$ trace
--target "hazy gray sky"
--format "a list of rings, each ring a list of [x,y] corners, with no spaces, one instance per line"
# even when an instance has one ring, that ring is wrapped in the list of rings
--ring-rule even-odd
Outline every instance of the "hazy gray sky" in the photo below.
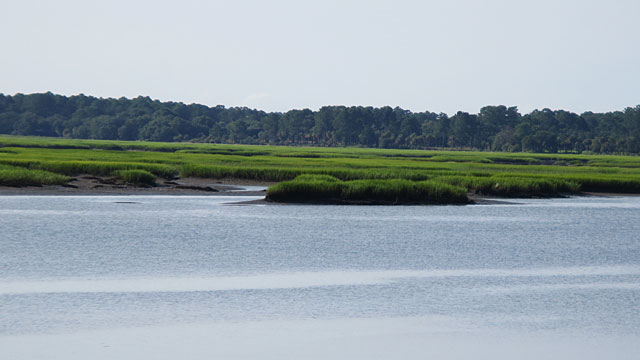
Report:
[[[476,112],[484,105],[502,104],[518,106],[523,112],[545,107],[578,111],[610,111],[640,104],[640,0],[436,1],[104,1],[34,1],[0,0],[0,30],[2,34],[0,61],[0,93],[11,94],[49,91],[69,95],[81,93],[102,97],[132,97],[143,95],[158,99],[228,106],[242,105],[272,111],[328,105],[398,106],[415,111]]]

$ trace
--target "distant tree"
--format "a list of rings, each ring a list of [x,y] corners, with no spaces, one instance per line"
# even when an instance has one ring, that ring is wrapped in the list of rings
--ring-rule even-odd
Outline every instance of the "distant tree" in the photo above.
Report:
[[[363,130],[360,134],[358,138],[360,144],[365,146],[368,147],[377,147],[378,145],[378,138],[375,133],[371,127],[372,126],[365,126]]]
[[[179,120],[167,115],[153,119],[140,130],[139,134],[140,140],[159,141],[169,142],[173,141],[177,136],[181,135],[181,124]]]
[[[90,138],[95,139],[102,139],[113,140],[118,139],[118,130],[123,122],[121,119],[111,116],[105,115],[101,115],[94,118],[89,122],[89,126]]]
[[[14,125],[19,115],[14,112],[3,112],[5,113],[0,113],[0,134],[8,134],[12,133],[14,129]]]
[[[450,141],[449,145],[454,147],[475,146],[479,135],[478,132],[478,127],[477,116],[464,112],[459,112],[451,118],[451,128]]]
[[[426,111],[415,113],[398,107],[326,106],[314,111],[307,109],[269,113],[244,107],[208,106],[175,102],[161,102],[147,97],[108,99],[79,95],[68,97],[49,93],[0,95],[0,133],[20,135],[59,136],[80,138],[135,140],[176,141],[288,145],[359,146],[390,148],[469,148],[504,151],[563,152],[583,152],[640,154],[640,105],[619,111],[600,113],[587,112],[580,114],[559,110],[542,109],[521,115],[517,108],[503,105],[484,106],[477,115],[459,111],[451,117]]]
[[[47,136],[54,136],[56,135],[51,126],[51,124],[46,121],[40,116],[32,112],[27,112],[20,115],[18,119],[14,124],[12,134],[17,135],[24,135]]]
[[[241,119],[236,120],[230,123],[226,126],[229,136],[229,140],[233,143],[242,143],[243,141],[247,137],[248,131],[247,123]]]

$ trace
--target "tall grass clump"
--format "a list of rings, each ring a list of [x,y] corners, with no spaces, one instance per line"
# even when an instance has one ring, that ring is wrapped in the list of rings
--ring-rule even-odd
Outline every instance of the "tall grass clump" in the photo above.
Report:
[[[461,204],[468,203],[466,192],[464,188],[434,181],[425,181],[417,182],[401,179],[390,179],[388,180],[357,180],[345,182],[341,196],[341,198],[347,201],[358,201],[374,203],[407,204]]]
[[[464,204],[470,202],[467,196],[467,192],[466,188],[431,180],[416,182],[416,189],[426,195],[424,197],[437,204],[445,204],[449,203],[456,204]]]
[[[577,193],[580,188],[579,184],[562,180],[556,179],[517,177],[508,177],[496,177],[492,178],[495,182],[491,188],[486,192],[489,194],[507,197],[555,196],[565,193]]]
[[[279,183],[267,189],[267,199],[279,202],[298,202],[352,204],[465,204],[469,202],[464,188],[433,181],[424,181],[418,182],[401,179],[388,179],[384,180],[374,179],[343,181],[328,175],[313,175],[306,174],[297,177],[293,180]]]
[[[437,177],[433,180],[467,188],[469,192],[485,195],[491,195],[503,197],[525,197],[538,196],[542,197],[557,196],[568,193],[578,193],[580,190],[580,183],[563,179],[557,179],[545,177],[537,177],[511,176],[506,174],[487,177],[463,176],[447,176]]]
[[[154,186],[156,183],[156,176],[149,172],[145,170],[137,170],[121,170],[114,172],[114,175],[126,183],[131,184],[138,186]]]
[[[597,174],[591,175],[561,175],[562,179],[580,184],[582,191],[591,192],[629,193],[640,194],[640,176],[620,176],[616,177]]]
[[[33,170],[17,167],[8,166],[4,165],[0,165],[0,185],[5,186],[19,187],[26,186],[58,185],[62,185],[68,182],[70,178],[66,176],[45,171],[39,170]]]
[[[281,182],[270,187],[267,190],[266,199],[279,202],[313,202],[334,201],[340,197],[344,186],[342,181],[334,177],[326,175],[301,175],[293,180]]]

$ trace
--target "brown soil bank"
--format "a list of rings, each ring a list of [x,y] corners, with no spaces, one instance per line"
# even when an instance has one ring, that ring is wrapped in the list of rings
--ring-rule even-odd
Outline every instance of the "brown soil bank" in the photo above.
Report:
[[[270,183],[227,178],[223,179],[209,179],[189,178],[177,179],[170,181],[160,181],[154,186],[137,186],[119,181],[110,177],[100,177],[89,175],[81,175],[71,179],[66,185],[59,185],[30,186],[18,187],[0,186],[0,195],[212,195],[265,196],[265,189],[254,189],[246,190],[245,186],[266,188]]]

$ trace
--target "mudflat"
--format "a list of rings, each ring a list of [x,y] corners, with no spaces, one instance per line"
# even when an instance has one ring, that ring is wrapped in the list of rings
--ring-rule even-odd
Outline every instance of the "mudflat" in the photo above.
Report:
[[[270,182],[230,178],[217,179],[185,178],[175,179],[170,181],[160,179],[155,186],[136,186],[115,181],[111,178],[84,174],[72,178],[66,185],[21,186],[23,187],[0,186],[0,195],[124,195],[180,195],[235,196],[264,196],[267,187],[274,183]]]

